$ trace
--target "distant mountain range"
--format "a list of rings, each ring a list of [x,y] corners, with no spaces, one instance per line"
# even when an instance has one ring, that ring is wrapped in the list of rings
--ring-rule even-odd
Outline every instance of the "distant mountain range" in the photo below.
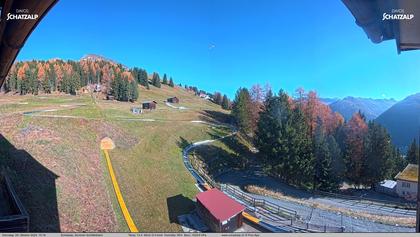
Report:
[[[335,102],[341,99],[337,98],[320,98],[320,101],[325,104],[327,105],[331,105],[330,104]]]
[[[367,120],[375,120],[386,128],[391,136],[393,143],[404,151],[406,151],[414,138],[418,138],[420,130],[420,93],[418,93],[407,97],[403,100],[398,102],[393,99],[374,99],[366,98],[346,97],[342,99],[334,98],[321,98],[320,100],[324,103],[330,106],[332,110],[341,114],[347,121],[351,118],[353,114],[360,110],[365,114]]]
[[[400,148],[407,149],[407,148],[414,138],[418,138],[420,130],[420,93],[418,93],[413,95],[409,96],[403,100],[395,104],[390,108],[379,116],[376,121],[386,127],[392,138],[394,144]]]
[[[381,99],[361,98],[348,96],[342,99],[330,99],[332,98],[321,99],[324,103],[329,105],[332,110],[339,113],[343,116],[345,120],[349,120],[354,114],[360,110],[365,115],[367,120],[372,120],[376,118],[396,103],[398,102],[393,99]]]

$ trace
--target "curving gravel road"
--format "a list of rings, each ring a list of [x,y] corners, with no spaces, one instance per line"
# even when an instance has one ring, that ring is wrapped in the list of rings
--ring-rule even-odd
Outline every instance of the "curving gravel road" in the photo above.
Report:
[[[260,195],[248,193],[253,197],[266,200],[286,208],[296,210],[297,214],[308,223],[312,224],[332,226],[345,226],[345,232],[415,232],[414,228],[402,226],[383,224],[370,220],[344,215],[340,213],[312,207],[308,205],[304,205],[288,200],[282,200]],[[252,184],[264,186],[275,183],[280,183],[270,178],[252,171],[247,172],[237,171],[232,171],[221,175],[215,178],[216,182],[233,186],[238,189],[246,185]],[[376,214],[389,216],[391,212],[396,216],[411,216],[413,212],[407,212],[407,210],[390,210],[385,207],[380,208],[375,205],[366,206],[368,204],[360,205],[356,203],[352,203],[347,200],[336,198],[319,198],[307,196],[309,199],[331,205],[348,208],[350,205],[352,210],[359,210]],[[205,141],[195,142],[183,150],[183,156],[184,164],[197,180],[200,180],[201,178],[190,165],[188,159],[188,154],[194,147],[212,143],[216,140],[207,140]],[[295,189],[287,191],[301,192]]]
[[[270,197],[249,193],[248,194],[256,198],[257,198],[266,200],[283,207],[295,210],[300,217],[310,223],[319,225],[336,226],[345,226],[345,231],[348,232],[414,232],[415,228],[407,227],[390,225],[378,223],[370,220],[364,219],[343,215],[338,212],[329,211],[300,204],[292,201],[277,199]],[[238,189],[244,185],[251,184],[261,184],[261,180],[257,178],[251,178],[248,174],[244,174],[244,172],[235,171],[223,174],[216,178],[216,181],[223,184],[227,184],[234,186]]]

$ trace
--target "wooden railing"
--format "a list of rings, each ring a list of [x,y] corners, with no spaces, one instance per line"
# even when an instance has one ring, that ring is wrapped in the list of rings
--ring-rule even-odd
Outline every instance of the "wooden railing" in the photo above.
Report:
[[[258,199],[252,196],[229,185],[221,185],[221,191],[228,193],[237,198],[245,202],[253,207],[260,207],[272,213],[280,216],[286,219],[293,220],[294,220],[298,218],[297,212],[294,210],[283,207],[280,206],[264,199]]]
[[[415,203],[405,202],[407,203],[402,202],[386,201],[376,199],[361,197],[346,195],[328,192],[319,191],[315,190],[313,193],[320,196],[324,196],[336,198],[340,199],[353,200],[359,201],[363,203],[370,204],[378,205],[386,207],[404,209],[410,210],[414,210],[416,209],[416,205]]]

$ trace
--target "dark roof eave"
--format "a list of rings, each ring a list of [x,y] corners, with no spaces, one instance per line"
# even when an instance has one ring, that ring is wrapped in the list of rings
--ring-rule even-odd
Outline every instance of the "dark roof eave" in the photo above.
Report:
[[[6,0],[4,6],[2,13],[0,25],[0,38],[1,42],[0,47],[0,88],[3,83],[12,65],[21,49],[29,36],[47,13],[59,0],[44,0],[40,1],[26,0]],[[38,18],[35,20],[6,20],[7,14],[14,11],[16,9],[27,9],[32,14],[38,14]]]

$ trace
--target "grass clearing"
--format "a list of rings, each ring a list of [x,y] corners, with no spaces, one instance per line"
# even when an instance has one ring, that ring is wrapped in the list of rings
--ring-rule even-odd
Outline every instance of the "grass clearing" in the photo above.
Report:
[[[118,205],[104,160],[99,148],[99,140],[108,135],[114,140],[116,147],[110,154],[118,181],[129,210],[140,231],[163,231],[174,232],[182,230],[172,217],[190,211],[194,206],[192,201],[197,191],[193,179],[183,165],[181,154],[183,146],[191,142],[213,138],[213,136],[224,135],[229,130],[191,122],[193,120],[214,121],[219,123],[220,117],[227,118],[226,113],[220,107],[178,87],[173,88],[163,85],[161,89],[152,88],[148,90],[140,88],[140,101],[135,103],[100,100],[93,100],[90,95],[71,96],[63,95],[31,96],[20,96],[0,95],[0,133],[8,144],[0,146],[0,163],[8,168],[17,187],[18,192],[31,215],[31,231],[62,231],[81,232],[85,231],[108,232],[126,232],[128,229]],[[143,100],[158,100],[158,109],[134,116],[130,111],[131,107],[140,105]],[[74,116],[72,118],[25,116],[22,112],[57,108],[57,111],[41,112],[40,115]],[[168,107],[163,101],[172,96],[177,96],[182,102],[178,105],[189,109],[181,110]],[[141,118],[156,119],[156,122],[125,121],[121,118]],[[56,221],[51,221],[48,217],[54,217]]]

